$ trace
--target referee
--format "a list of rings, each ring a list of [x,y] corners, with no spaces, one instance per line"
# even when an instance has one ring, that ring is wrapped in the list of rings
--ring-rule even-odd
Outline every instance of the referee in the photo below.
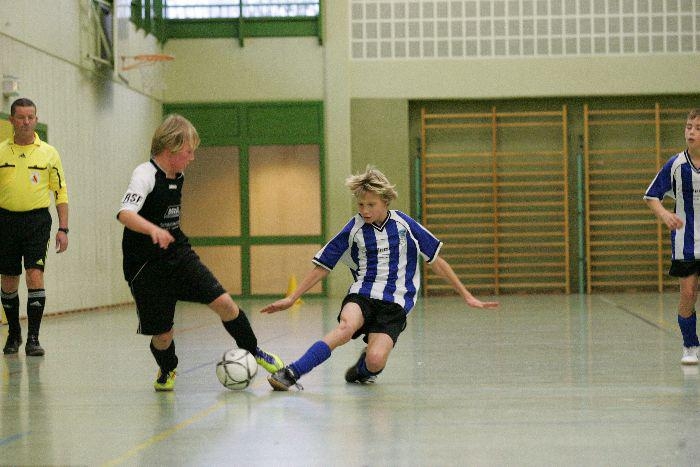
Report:
[[[61,253],[68,248],[68,198],[65,178],[59,153],[54,147],[41,140],[35,130],[37,124],[36,105],[28,98],[19,98],[12,103],[9,120],[14,130],[13,137],[0,142],[0,297],[10,328],[4,349],[3,354],[16,354],[22,342],[22,336],[19,319],[19,298],[18,291],[23,262],[26,273],[28,330],[25,352],[29,356],[43,356],[45,352],[41,346],[38,337],[46,299],[43,276],[52,223],[49,207],[52,191],[60,226],[56,235],[56,252]]]

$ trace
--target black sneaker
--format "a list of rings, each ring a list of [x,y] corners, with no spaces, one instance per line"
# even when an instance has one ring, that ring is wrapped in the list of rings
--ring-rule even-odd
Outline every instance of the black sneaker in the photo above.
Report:
[[[39,343],[38,336],[34,335],[27,335],[27,341],[25,345],[25,354],[28,356],[44,356],[45,352]]]
[[[371,375],[364,377],[360,377],[358,370],[358,367],[361,361],[365,359],[366,353],[366,347],[362,352],[356,363],[349,368],[348,369],[345,374],[345,378],[346,382],[351,383],[355,383],[368,384],[376,382],[376,375]]]
[[[277,371],[268,377],[268,381],[275,391],[288,391],[291,386],[296,386],[299,390],[303,390],[303,387],[297,383],[298,377],[291,368],[288,366]]]
[[[7,355],[8,354],[17,354],[19,350],[20,345],[22,344],[22,340],[21,336],[8,335],[6,343],[3,349],[3,353]]]

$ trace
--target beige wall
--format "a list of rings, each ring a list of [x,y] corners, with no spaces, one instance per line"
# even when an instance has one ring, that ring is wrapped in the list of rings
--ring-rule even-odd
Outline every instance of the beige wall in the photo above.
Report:
[[[213,102],[303,100],[323,100],[323,48],[319,47],[317,38],[279,38],[257,39],[246,39],[244,47],[240,47],[235,39],[169,40],[163,51],[176,57],[175,61],[167,65],[166,84],[166,99],[170,102]]]
[[[374,165],[383,172],[396,187],[400,197],[392,203],[391,208],[411,214],[411,191],[410,168],[413,158],[409,152],[408,115],[408,108],[407,101],[402,99],[391,100],[387,99],[353,99],[351,104],[352,146],[352,165],[354,173],[364,171],[367,165]]]
[[[578,57],[562,58],[433,60],[351,61],[351,94],[353,98],[464,99],[485,99],[570,96],[673,94],[696,93],[700,88],[700,76],[697,56],[689,54],[629,57]]]

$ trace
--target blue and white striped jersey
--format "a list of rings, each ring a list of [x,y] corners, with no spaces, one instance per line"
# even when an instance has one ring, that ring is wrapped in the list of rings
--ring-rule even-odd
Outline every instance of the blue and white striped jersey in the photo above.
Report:
[[[381,227],[365,223],[360,214],[355,215],[338,234],[325,245],[312,259],[315,264],[330,270],[341,260],[348,265],[355,280],[347,292],[399,304],[408,314],[415,304],[416,295],[420,287],[419,253],[429,264],[436,259],[442,244],[435,236],[419,223],[404,213],[397,210],[389,210],[387,218]]]
[[[647,189],[643,199],[657,199],[661,201],[667,195],[675,200],[675,212],[683,221],[683,227],[671,231],[672,259],[689,261],[700,259],[700,240],[700,224],[700,219],[695,214],[700,212],[700,171],[692,164],[688,152],[684,151],[672,156],[663,166]]]

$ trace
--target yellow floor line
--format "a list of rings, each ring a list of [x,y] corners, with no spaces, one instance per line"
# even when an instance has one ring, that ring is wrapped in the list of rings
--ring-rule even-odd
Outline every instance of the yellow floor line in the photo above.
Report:
[[[178,431],[208,416],[223,406],[225,402],[221,401],[200,412],[192,417],[160,433],[155,435],[131,449],[122,455],[101,465],[104,466],[102,467],[119,465],[135,455],[151,446],[168,438]]]

